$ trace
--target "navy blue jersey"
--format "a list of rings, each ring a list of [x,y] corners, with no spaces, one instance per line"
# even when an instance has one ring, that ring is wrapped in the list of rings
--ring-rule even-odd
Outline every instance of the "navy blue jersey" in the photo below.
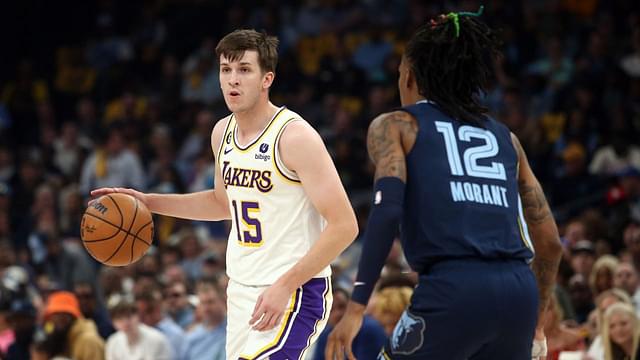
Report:
[[[432,264],[441,260],[464,258],[505,259],[528,259],[533,256],[531,244],[523,217],[517,183],[518,157],[511,140],[510,131],[502,124],[490,118],[482,122],[481,127],[462,122],[445,115],[435,104],[424,101],[401,109],[416,117],[419,129],[414,146],[406,157],[407,177],[404,212],[401,227],[402,241],[407,259],[414,270],[421,272]]]

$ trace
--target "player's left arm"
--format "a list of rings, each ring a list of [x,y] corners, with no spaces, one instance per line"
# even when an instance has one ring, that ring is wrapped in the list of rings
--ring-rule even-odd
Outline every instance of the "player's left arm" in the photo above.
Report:
[[[556,223],[541,186],[530,166],[526,155],[517,137],[511,134],[513,144],[518,156],[519,162],[518,184],[519,194],[522,202],[523,212],[535,250],[535,255],[532,265],[532,270],[535,275],[538,288],[539,299],[538,320],[535,339],[539,343],[538,348],[546,349],[544,337],[544,315],[554,289],[558,270],[562,254],[562,247],[559,237]]]
[[[408,112],[396,111],[379,115],[370,125],[367,137],[367,146],[370,156],[376,167],[373,202],[363,240],[363,245],[353,292],[345,313],[329,336],[325,352],[325,359],[342,359],[345,352],[350,360],[355,358],[352,352],[351,345],[361,326],[366,305],[377,281],[398,230],[404,207],[404,194],[407,175],[405,156],[414,145],[418,129],[417,122]]]
[[[292,293],[331,263],[356,237],[358,230],[356,217],[332,160],[319,134],[305,121],[294,121],[287,125],[280,140],[279,147],[281,158],[287,167],[296,173],[306,194],[327,223],[319,238],[309,251],[298,262],[259,297],[251,321],[251,325],[261,317],[263,318],[253,326],[257,330],[267,330],[277,326]]]

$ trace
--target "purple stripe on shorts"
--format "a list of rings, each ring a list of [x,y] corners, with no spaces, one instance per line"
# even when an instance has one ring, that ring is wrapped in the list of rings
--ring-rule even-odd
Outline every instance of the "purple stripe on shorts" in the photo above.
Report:
[[[289,330],[292,325],[292,323],[295,319],[299,313],[297,310],[300,305],[299,303],[302,301],[300,294],[303,293],[304,285],[302,289],[297,289],[292,313],[287,319],[282,336],[277,340],[276,344],[267,348],[256,355],[253,359],[261,359],[261,357],[279,348],[284,341],[286,341]],[[240,358],[240,360],[244,360],[244,358]]]
[[[289,333],[284,336],[285,340],[280,349],[269,354],[269,360],[289,360],[298,359],[302,352],[307,348],[309,340],[316,330],[316,323],[324,318],[330,309],[325,309],[326,305],[326,295],[330,288],[329,278],[313,278],[302,286],[302,296],[300,310],[296,317],[292,316],[293,322],[290,329],[288,329]]]

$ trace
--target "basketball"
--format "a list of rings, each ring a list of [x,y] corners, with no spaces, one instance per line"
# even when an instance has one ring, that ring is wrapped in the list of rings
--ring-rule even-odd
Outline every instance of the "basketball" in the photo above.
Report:
[[[97,199],[86,209],[81,222],[81,236],[84,246],[92,257],[103,264],[111,266],[126,266],[140,259],[145,253],[152,243],[154,228],[151,213],[144,204],[132,196],[121,193],[110,193]]]

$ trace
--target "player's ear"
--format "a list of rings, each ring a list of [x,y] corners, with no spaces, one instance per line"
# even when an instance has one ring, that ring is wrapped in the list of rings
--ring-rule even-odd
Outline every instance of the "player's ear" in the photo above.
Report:
[[[412,67],[408,67],[407,71],[407,75],[405,80],[405,84],[402,84],[408,89],[413,89],[415,86],[416,88],[416,79],[412,69],[410,68]]]
[[[263,86],[262,84],[263,89],[269,89],[272,84],[275,78],[275,73],[271,71],[267,71],[269,72],[266,72],[263,78]]]

